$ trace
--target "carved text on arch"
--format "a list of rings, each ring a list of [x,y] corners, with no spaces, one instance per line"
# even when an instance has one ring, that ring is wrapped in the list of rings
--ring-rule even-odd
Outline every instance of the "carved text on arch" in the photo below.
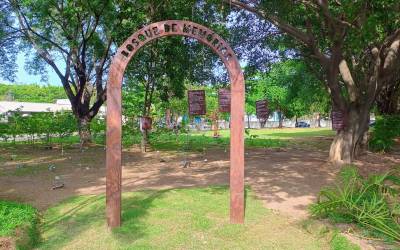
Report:
[[[137,33],[121,51],[121,55],[127,58],[128,57],[149,40],[158,37],[168,35],[165,33],[169,33],[172,35],[185,35],[192,36],[199,40],[203,41],[207,41],[213,48],[221,54],[226,61],[229,61],[232,55],[224,41],[213,33],[212,31],[203,27],[190,22],[181,21],[179,22],[164,23],[163,25],[152,24],[144,28]]]

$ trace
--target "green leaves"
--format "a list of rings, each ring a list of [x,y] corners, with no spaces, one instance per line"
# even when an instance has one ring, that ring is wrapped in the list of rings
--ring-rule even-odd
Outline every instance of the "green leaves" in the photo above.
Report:
[[[250,81],[248,81],[251,89],[247,89],[248,101],[253,101],[264,98],[268,100],[271,110],[279,110],[283,112],[286,117],[290,118],[295,116],[299,117],[312,114],[314,112],[318,112],[323,114],[328,112],[329,106],[329,99],[327,93],[323,87],[323,83],[314,76],[303,62],[293,59],[274,64],[269,72],[265,74],[258,74]]]
[[[29,135],[28,139],[32,143],[34,143],[35,137],[40,138],[46,135],[46,142],[50,143],[51,136],[56,136],[60,138],[63,138],[77,131],[77,122],[74,116],[71,112],[41,113],[36,113],[29,115],[22,115],[18,110],[7,117],[7,123],[0,123],[0,136],[6,139],[13,137],[15,142],[16,137],[20,136],[27,140],[26,136]]]
[[[400,172],[396,170],[382,175],[374,175],[367,178],[361,177],[355,167],[349,166],[342,169],[339,175],[339,179],[335,187],[328,187],[321,190],[317,203],[311,206],[311,213],[317,216],[327,217],[337,222],[355,222],[375,232],[383,234],[395,240],[400,241],[400,225],[398,221],[399,216],[396,212],[400,202],[399,198],[400,186],[393,188],[393,183],[389,186],[388,181],[393,178],[400,178]]]
[[[394,139],[400,135],[400,115],[395,115],[391,116],[387,115],[388,116],[381,116],[377,117],[372,135],[372,136],[369,142],[369,146],[372,150],[385,152],[390,150],[394,144]]]

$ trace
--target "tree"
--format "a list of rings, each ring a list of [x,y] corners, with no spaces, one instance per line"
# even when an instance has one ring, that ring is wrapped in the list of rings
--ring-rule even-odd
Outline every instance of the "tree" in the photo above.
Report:
[[[191,39],[178,36],[159,39],[141,49],[132,60],[126,71],[126,89],[140,89],[140,97],[139,102],[141,109],[131,106],[131,108],[137,110],[136,115],[145,116],[151,115],[154,102],[159,101],[165,103],[165,107],[169,107],[168,103],[174,98],[183,99],[185,94],[185,83],[192,83],[199,82],[202,84],[211,83],[217,77],[212,77],[213,73],[213,66],[218,65],[218,56],[214,54],[211,50]],[[179,19],[197,21],[208,26],[221,27],[221,25],[215,24],[214,20],[220,18],[214,14],[209,12],[213,6],[204,1],[186,0],[178,0],[171,4],[167,1],[143,0],[139,9],[132,9],[128,10],[123,14],[126,18],[125,24],[130,28],[127,30],[134,30],[147,24],[167,19]],[[134,21],[130,17],[138,12],[143,14],[140,21]],[[147,143],[148,139],[147,131],[142,131],[142,144]],[[140,88],[133,85],[141,85]]]
[[[394,79],[392,83],[387,85],[383,87],[381,92],[377,98],[377,106],[378,112],[382,115],[395,115],[400,113],[400,76],[398,75]]]
[[[300,60],[294,59],[290,59],[282,62],[278,62],[272,65],[267,73],[259,73],[248,78],[252,79],[248,83],[252,90],[250,97],[255,100],[267,99],[269,103],[269,109],[278,111],[279,119],[279,127],[283,127],[283,117],[298,119],[297,118],[307,115],[311,115],[315,112],[325,114],[327,113],[329,98],[320,80],[316,78],[314,74],[310,71],[305,63]]]
[[[10,6],[5,2],[1,1],[0,4],[0,62],[1,60],[0,69],[0,76],[6,80],[13,81],[15,77],[17,71],[17,67],[16,60],[18,52],[18,48],[17,43],[20,36],[18,32],[14,32],[13,28],[8,25],[8,24],[13,22],[14,20]]]
[[[368,124],[370,110],[383,87],[391,83],[399,69],[400,37],[400,6],[397,1],[386,0],[378,1],[353,1],[349,0],[333,1],[324,0],[312,1],[278,1],[253,1],[223,0],[228,4],[258,16],[261,20],[265,20],[272,24],[281,32],[290,37],[291,46],[304,55],[318,62],[324,74],[324,79],[329,90],[333,105],[342,112],[346,118],[346,127],[338,132],[332,143],[330,151],[330,161],[337,163],[347,163],[351,162],[365,143],[365,136],[368,130]]]
[[[52,130],[52,133],[56,134],[59,139],[60,139],[61,145],[61,152],[62,156],[64,154],[63,145],[63,139],[75,132],[77,131],[76,122],[75,117],[69,112],[65,112],[61,111],[63,112],[57,112],[54,114]]]
[[[23,118],[19,108],[18,110],[14,111],[7,117],[8,121],[9,134],[10,134],[13,139],[13,143],[15,144],[17,136],[22,134],[24,132],[23,129]]]
[[[66,99],[67,97],[64,90],[62,86],[58,86],[48,85],[41,86],[36,84],[23,84],[25,85],[17,84],[0,84],[0,100],[5,100],[23,102],[39,102],[54,103],[58,99]]]
[[[38,1],[28,0],[24,1],[18,0],[6,0],[6,5],[13,13],[17,19],[16,23],[10,20],[7,25],[12,31],[22,37],[22,44],[27,54],[27,65],[30,72],[45,75],[46,71],[45,65],[49,66],[58,76],[67,96],[71,103],[73,112],[77,120],[82,144],[89,142],[91,138],[89,124],[95,116],[106,99],[106,90],[104,77],[108,69],[114,36],[112,29],[119,25],[117,12],[118,6],[110,0],[100,1],[70,1],[42,0]],[[32,48],[34,52],[33,56],[28,57]]]
[[[10,131],[9,124],[6,122],[7,118],[5,115],[6,114],[0,114],[0,138],[1,138],[6,142],[7,142],[10,136]]]

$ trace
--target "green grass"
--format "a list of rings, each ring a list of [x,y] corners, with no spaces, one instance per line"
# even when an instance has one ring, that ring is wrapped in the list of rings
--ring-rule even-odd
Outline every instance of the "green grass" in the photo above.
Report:
[[[158,132],[154,130],[150,134],[150,143],[153,148],[159,150],[167,150],[202,151],[206,148],[219,148],[224,149],[229,148],[229,140],[230,130],[220,130],[221,138],[213,138],[213,131],[191,131],[187,137],[187,133],[181,133],[177,135],[170,131],[163,130]],[[304,139],[316,137],[330,137],[334,135],[334,131],[324,128],[289,128],[277,129],[250,129],[245,135],[245,146],[248,148],[270,148],[287,147],[291,145],[307,146],[313,142],[307,143]],[[125,135],[122,139],[124,146],[130,146],[136,144],[140,144],[141,136],[140,131],[134,131]],[[63,144],[66,149],[72,144],[79,144],[79,137],[75,135],[64,138],[52,138],[51,144]],[[14,149],[21,145],[31,145],[34,147],[42,147],[47,143],[38,139],[34,145],[24,142],[9,143],[0,142],[0,147],[7,149]],[[97,136],[94,140],[95,143],[102,145],[105,143],[105,138],[101,136]],[[294,139],[301,139],[297,141]]]
[[[252,129],[248,130],[250,134],[245,136],[248,138],[252,135],[258,138],[267,139],[289,139],[304,138],[311,137],[330,136],[334,136],[335,132],[330,129],[324,128],[284,128],[280,129],[274,128],[266,128],[262,129]],[[229,137],[230,130],[220,130],[221,137]],[[204,132],[196,132],[200,134],[205,134],[208,136],[212,136],[213,132],[211,131]]]
[[[44,214],[43,235],[44,242],[38,249],[325,249],[329,248],[329,243],[326,239],[312,235],[296,225],[264,208],[260,201],[254,199],[252,193],[247,189],[246,196],[246,220],[244,225],[229,224],[229,190],[225,187],[211,187],[208,188],[174,189],[158,191],[145,191],[123,194],[122,213],[122,227],[111,231],[107,230],[104,217],[105,205],[104,196],[80,196],[69,199],[50,209]]]
[[[205,149],[216,148],[222,148],[224,149],[229,148],[229,144],[230,142],[229,137],[224,137],[214,138],[205,134],[189,134],[189,137],[185,134],[181,134],[177,135],[170,133],[157,134],[150,135],[150,142],[153,148],[160,150],[169,150],[202,151]],[[250,147],[273,148],[280,147],[284,147],[288,144],[285,141],[277,139],[262,139],[254,138],[256,139],[245,138],[245,146],[249,148]]]
[[[26,204],[22,204],[14,202],[0,200],[0,237],[11,237],[15,238],[17,245],[20,249],[30,248],[38,242],[39,238],[38,223],[39,223],[38,214],[37,210],[31,206]]]
[[[287,147],[291,145],[299,145],[302,147],[312,146],[313,143],[304,141],[304,139],[315,137],[330,137],[334,135],[334,131],[323,128],[297,128],[295,129],[289,128],[283,129],[252,129],[247,132],[245,136],[245,148],[272,148]],[[172,133],[150,133],[150,143],[152,147],[158,150],[180,150],[203,151],[204,149],[215,148],[220,148],[225,149],[229,148],[230,132],[229,130],[220,130],[220,138],[213,138],[213,131],[201,131],[199,132],[191,131],[189,135],[183,134],[176,135]],[[134,141],[139,144],[140,138],[135,139],[129,139],[130,142]],[[320,148],[320,142],[317,142]]]
[[[337,232],[335,232],[330,243],[331,245],[331,250],[360,250],[362,249],[358,246],[352,243],[345,237],[339,233]]]

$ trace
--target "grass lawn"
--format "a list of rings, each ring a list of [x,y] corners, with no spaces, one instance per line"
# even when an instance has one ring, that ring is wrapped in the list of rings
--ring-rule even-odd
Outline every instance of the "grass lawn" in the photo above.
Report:
[[[39,249],[325,249],[334,248],[331,244],[334,240],[328,240],[326,235],[318,235],[309,233],[299,225],[273,213],[262,206],[261,202],[254,198],[248,189],[246,193],[246,221],[244,225],[233,225],[229,223],[229,190],[225,187],[212,187],[208,188],[174,189],[159,191],[145,191],[123,194],[122,227],[111,231],[107,230],[104,217],[105,205],[105,196],[80,196],[69,199],[50,209],[44,214],[43,233],[43,244],[39,245]]]
[[[25,248],[29,248],[37,243],[39,239],[38,222],[39,224],[38,214],[37,210],[31,206],[26,204],[22,204],[14,202],[0,200],[0,237],[10,237],[15,238],[18,247],[23,249]]]
[[[330,129],[322,128],[284,128],[282,129],[250,129],[245,135],[245,147],[250,148],[254,147],[259,148],[270,148],[285,147],[296,144],[305,144],[304,139],[322,137],[332,137],[336,133]],[[176,135],[172,133],[156,133],[150,134],[150,140],[151,144],[155,149],[168,150],[186,150],[201,151],[210,148],[229,148],[229,140],[230,130],[220,130],[219,132],[221,136],[218,138],[213,138],[213,131],[191,131],[189,135],[183,134]],[[303,139],[301,142],[294,139]]]
[[[332,137],[336,133],[330,129],[324,128],[284,128],[282,129],[272,128],[266,129],[249,129],[245,135],[245,147],[250,148],[270,148],[287,147],[291,145],[311,145],[315,143],[311,138],[326,137]],[[190,131],[189,134],[183,133],[176,134],[171,131],[159,131],[153,130],[149,136],[151,146],[157,150],[197,151],[202,151],[209,148],[217,148],[228,149],[230,141],[230,130],[219,130],[221,137],[217,138],[213,138],[213,131]],[[128,147],[134,144],[140,144],[141,136],[140,131],[134,131],[122,137],[123,145]],[[65,138],[53,138],[51,143],[58,144],[62,143],[67,148],[73,144],[79,144],[79,136],[70,136]],[[30,145],[26,142],[17,142],[16,144],[10,143],[0,142],[0,147],[6,149],[12,149],[18,147],[18,145]],[[105,136],[98,136],[93,140],[98,144],[105,145]],[[44,147],[45,142],[37,141],[33,147]],[[316,144],[320,147],[320,141]],[[328,146],[331,141],[328,141]]]
[[[336,132],[331,129],[327,128],[281,128],[283,129],[275,128],[265,128],[263,129],[251,129],[247,131],[249,132],[246,136],[246,139],[253,135],[258,138],[271,139],[281,139],[283,140],[300,138],[311,137],[330,136],[334,136]],[[220,130],[221,137],[229,137],[230,130]],[[207,131],[205,132],[197,132],[201,134],[205,134],[208,136],[213,136],[213,131]]]

